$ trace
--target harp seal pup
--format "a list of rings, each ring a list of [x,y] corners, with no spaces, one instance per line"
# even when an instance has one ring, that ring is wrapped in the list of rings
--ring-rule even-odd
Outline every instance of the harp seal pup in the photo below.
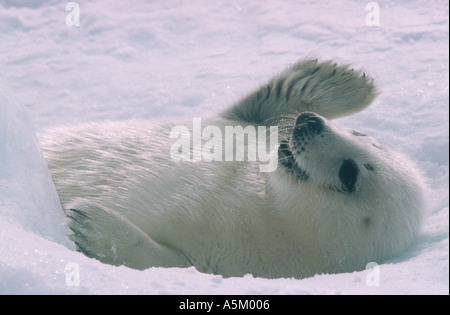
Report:
[[[207,122],[222,129],[227,125],[256,126],[279,126],[279,145],[274,153],[278,159],[276,171],[260,173],[257,161],[222,161],[200,162],[171,160],[169,152],[174,139],[170,137],[171,128],[181,122],[172,123],[148,121],[91,123],[55,128],[39,136],[41,144],[72,233],[70,237],[80,252],[108,264],[144,269],[155,266],[168,267],[195,267],[201,272],[232,276],[252,275],[266,278],[289,277],[302,278],[324,273],[338,273],[362,270],[370,262],[380,263],[399,254],[412,244],[419,233],[424,209],[422,180],[414,165],[405,157],[365,135],[333,124],[330,119],[349,115],[367,107],[378,94],[371,78],[344,65],[308,59],[298,62],[283,71],[216,117],[208,118]]]

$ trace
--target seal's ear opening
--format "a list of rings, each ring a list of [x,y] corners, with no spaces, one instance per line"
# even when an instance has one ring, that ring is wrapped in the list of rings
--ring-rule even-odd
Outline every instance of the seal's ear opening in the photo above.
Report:
[[[339,178],[342,184],[342,188],[347,192],[350,193],[354,191],[355,186],[359,172],[359,169],[357,165],[353,160],[349,159],[348,160],[344,160],[339,170]]]

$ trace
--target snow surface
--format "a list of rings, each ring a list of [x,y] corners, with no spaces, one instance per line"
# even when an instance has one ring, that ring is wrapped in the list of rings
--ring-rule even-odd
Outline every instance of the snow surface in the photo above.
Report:
[[[366,1],[272,1],[143,1],[79,0],[81,26],[66,26],[66,0],[0,0],[0,294],[449,294],[448,206],[449,116],[449,9],[447,1],[378,1],[380,9],[380,26],[366,26]],[[63,216],[56,193],[35,138],[35,132],[42,132],[49,126],[88,121],[121,120],[136,118],[160,119],[164,117],[199,116],[223,109],[288,65],[308,55],[352,64],[373,76],[382,93],[368,109],[337,122],[370,135],[404,152],[419,165],[427,179],[429,211],[422,235],[416,244],[401,256],[380,265],[378,269],[335,275],[319,275],[306,279],[265,279],[252,277],[228,278],[200,273],[194,269],[154,268],[143,271],[105,265],[78,253],[67,239]],[[376,276],[379,272],[379,286],[370,286]]]

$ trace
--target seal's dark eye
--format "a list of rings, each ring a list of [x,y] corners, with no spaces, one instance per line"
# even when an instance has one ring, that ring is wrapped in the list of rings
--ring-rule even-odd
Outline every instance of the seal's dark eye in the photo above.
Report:
[[[350,193],[354,191],[355,186],[357,179],[359,171],[357,164],[353,161],[353,160],[349,159],[348,160],[344,160],[339,170],[339,178],[341,182],[343,190]]]

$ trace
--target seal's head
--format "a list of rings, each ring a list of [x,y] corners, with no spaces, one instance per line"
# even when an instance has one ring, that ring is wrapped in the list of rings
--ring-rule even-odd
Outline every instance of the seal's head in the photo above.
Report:
[[[312,112],[304,112],[297,117],[291,136],[282,141],[278,149],[279,167],[271,176],[270,184],[276,199],[275,203],[280,213],[289,213],[290,223],[293,229],[303,229],[302,239],[312,239],[304,234],[314,234],[315,248],[323,248],[329,257],[333,255],[336,270],[340,269],[340,264],[355,260],[347,257],[361,256],[359,269],[364,267],[368,260],[378,262],[396,254],[410,245],[419,232],[423,208],[421,180],[413,164],[401,155],[380,144],[370,137],[356,131],[336,126],[324,118]]]
[[[374,139],[356,131],[337,128],[316,113],[306,112],[298,116],[291,136],[281,142],[278,151],[280,165],[283,170],[302,181],[313,181],[319,186],[343,193],[353,193],[359,189],[365,177],[369,177],[371,172],[375,170],[374,166],[379,160],[379,151],[383,149]]]

